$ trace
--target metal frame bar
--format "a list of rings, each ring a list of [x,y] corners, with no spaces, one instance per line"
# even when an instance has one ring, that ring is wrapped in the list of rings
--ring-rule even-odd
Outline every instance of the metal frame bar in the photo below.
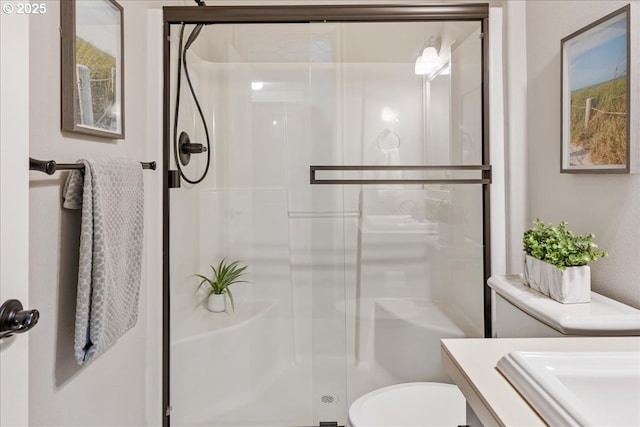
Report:
[[[185,6],[167,6],[163,7],[165,23],[173,24],[183,23],[188,24],[246,23],[294,23],[317,22],[365,22],[440,21],[447,20],[464,21],[473,20],[480,21],[488,16],[488,3],[478,4],[424,5],[415,6],[411,5],[319,5],[301,6],[273,5],[231,6],[203,6],[199,7]]]
[[[491,165],[406,165],[402,166],[382,165],[337,165],[333,166],[325,165],[310,165],[310,184],[314,185],[323,184],[371,185],[380,184],[491,184]],[[316,176],[316,171],[408,171],[422,170],[478,170],[482,171],[482,178],[470,179],[465,178],[459,179],[318,179]]]
[[[484,274],[483,290],[484,304],[484,330],[485,338],[492,338],[492,315],[491,290],[488,284],[488,280],[491,275],[491,220],[490,197],[490,185],[484,185],[482,194],[483,212],[483,238],[484,254],[483,258],[484,262],[483,266]],[[489,19],[488,15],[482,19],[481,26],[481,30],[483,35],[481,48],[482,50],[481,58],[482,62],[482,104],[483,142],[482,161],[483,165],[490,165],[490,104],[489,67],[490,63],[489,58]]]
[[[483,33],[482,54],[483,120],[483,147],[482,164],[490,168],[489,149],[489,105],[488,16],[489,2],[481,4],[415,5],[301,5],[281,6],[267,5],[237,6],[164,6],[163,11],[163,59],[164,80],[163,111],[164,120],[163,131],[163,311],[163,427],[170,427],[170,301],[169,278],[169,201],[170,193],[169,184],[170,122],[170,24],[223,24],[333,22],[405,22],[436,21],[480,21]],[[491,337],[491,315],[490,290],[487,283],[491,270],[490,252],[490,182],[483,183],[484,243],[484,273],[485,337]],[[482,169],[484,174],[490,173],[490,169]]]
[[[163,374],[162,385],[162,427],[169,427],[171,410],[170,401],[170,351],[170,275],[169,258],[170,238],[169,234],[170,226],[170,173],[169,169],[170,161],[170,128],[171,124],[170,111],[171,102],[170,97],[170,26],[165,17],[163,25],[163,144],[163,158],[162,162],[163,172],[163,234],[162,238],[163,244],[163,288],[162,292],[163,300],[163,319],[162,370]]]

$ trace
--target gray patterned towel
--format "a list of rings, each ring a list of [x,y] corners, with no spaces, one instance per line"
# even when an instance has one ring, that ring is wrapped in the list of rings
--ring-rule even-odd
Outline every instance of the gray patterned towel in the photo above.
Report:
[[[92,360],[112,345],[126,332],[136,324],[141,273],[143,234],[143,189],[142,168],[139,162],[126,159],[81,160],[85,167],[84,172],[77,170],[71,172],[65,184],[63,195],[65,208],[82,210],[74,349],[77,362],[82,365]]]

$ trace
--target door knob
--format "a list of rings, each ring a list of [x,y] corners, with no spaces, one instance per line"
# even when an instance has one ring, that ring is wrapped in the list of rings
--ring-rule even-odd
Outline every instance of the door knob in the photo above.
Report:
[[[38,310],[24,310],[20,301],[13,299],[9,299],[0,306],[0,339],[8,337],[14,334],[22,333],[28,331],[36,325],[39,319],[39,314]]]

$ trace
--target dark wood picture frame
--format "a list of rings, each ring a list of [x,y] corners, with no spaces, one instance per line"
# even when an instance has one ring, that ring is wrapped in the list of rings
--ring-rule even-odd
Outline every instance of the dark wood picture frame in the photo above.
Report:
[[[61,46],[61,127],[63,131],[73,132],[114,139],[123,139],[125,135],[124,128],[124,36],[123,7],[114,0],[84,1],[64,0],[60,2]]]
[[[561,44],[561,109],[562,113],[561,130],[561,173],[629,173],[631,168],[631,78],[631,7],[627,5],[599,19],[562,39]]]

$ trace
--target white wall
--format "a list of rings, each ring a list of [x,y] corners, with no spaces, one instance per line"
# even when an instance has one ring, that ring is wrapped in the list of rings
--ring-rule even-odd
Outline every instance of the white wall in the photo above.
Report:
[[[504,225],[506,232],[506,274],[522,272],[522,235],[529,226],[528,214],[527,173],[527,108],[526,17],[526,1],[505,1],[503,5],[503,55],[504,113],[503,120],[505,125],[504,134],[505,138],[504,161],[506,197],[506,220]],[[491,157],[495,167],[495,157]],[[492,150],[495,148],[492,140]],[[492,223],[492,230],[496,227]],[[492,203],[494,199],[492,191]]]
[[[161,232],[161,171],[145,171],[145,259],[143,267],[138,323],[111,348],[86,367],[78,367],[73,356],[73,343],[80,214],[61,208],[61,191],[67,172],[60,172],[50,177],[38,172],[30,172],[29,265],[31,306],[41,311],[40,324],[29,334],[30,352],[30,426],[127,426],[159,425],[161,418],[160,386],[161,382],[160,358],[161,308],[157,307],[161,290],[161,251],[158,236]],[[46,14],[31,17],[29,48],[30,64],[30,156],[70,163],[82,157],[99,156],[111,157],[123,156],[144,161],[155,160],[159,162],[160,124],[157,109],[149,109],[148,91],[161,89],[161,63],[157,64],[156,71],[148,70],[147,11],[161,2],[119,1],[124,8],[125,122],[126,140],[111,140],[60,132],[60,85],[59,2],[48,1]],[[156,41],[162,39],[158,31]],[[162,100],[155,94],[158,103]]]
[[[609,252],[609,257],[592,264],[593,290],[636,307],[640,307],[640,174],[625,175],[605,174],[560,174],[560,70],[560,39],[630,2],[624,1],[530,1],[526,3],[528,99],[528,142],[529,220],[539,217],[546,222],[568,221],[571,229],[579,234],[591,232],[595,233],[597,244]],[[631,143],[638,149],[639,140]],[[635,70],[632,75],[637,79],[638,75]]]

